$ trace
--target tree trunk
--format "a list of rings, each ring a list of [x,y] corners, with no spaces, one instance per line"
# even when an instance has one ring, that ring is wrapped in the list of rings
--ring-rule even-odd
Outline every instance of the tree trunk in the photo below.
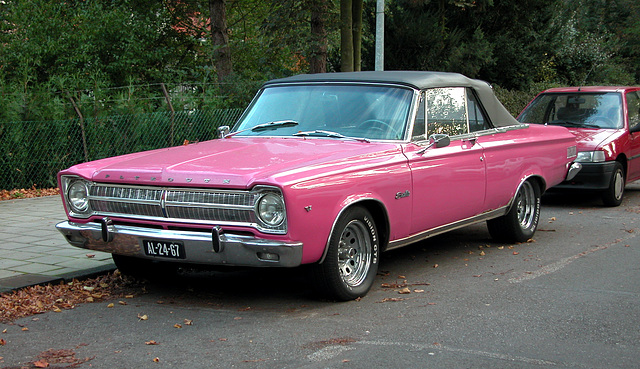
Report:
[[[327,52],[328,48],[327,41],[327,34],[325,24],[326,15],[328,11],[328,7],[325,0],[311,0],[311,19],[310,23],[312,43],[312,50],[309,59],[310,73],[325,73],[327,64]]]
[[[233,69],[231,56],[231,52],[229,46],[229,31],[227,27],[226,12],[226,0],[209,0],[209,10],[211,22],[211,31],[213,47],[213,61],[218,77],[218,82],[222,82],[233,73]]]
[[[354,70],[354,62],[353,35],[352,0],[340,0],[340,11],[341,47],[341,72],[349,72]]]

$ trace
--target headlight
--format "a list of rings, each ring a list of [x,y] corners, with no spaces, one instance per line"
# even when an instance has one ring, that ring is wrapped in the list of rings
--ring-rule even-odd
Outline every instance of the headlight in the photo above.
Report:
[[[69,183],[66,192],[66,196],[67,202],[69,206],[69,210],[74,214],[79,215],[85,214],[90,211],[89,207],[88,188],[86,181],[81,180],[76,180]]]
[[[265,193],[259,200],[257,204],[257,214],[260,220],[266,225],[270,227],[276,227],[282,224],[286,218],[285,208],[283,198],[277,194],[273,193]]]
[[[604,162],[605,160],[605,155],[604,151],[581,151],[583,152],[578,152],[577,157],[575,161],[580,162]]]

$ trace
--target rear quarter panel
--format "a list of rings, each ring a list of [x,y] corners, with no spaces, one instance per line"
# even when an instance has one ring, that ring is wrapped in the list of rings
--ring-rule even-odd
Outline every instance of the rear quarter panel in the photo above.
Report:
[[[575,138],[566,128],[554,126],[529,125],[525,128],[521,128],[479,137],[477,142],[484,148],[487,176],[486,174],[487,186],[485,206],[486,211],[499,208],[508,204],[514,197],[517,190],[522,182],[529,177],[538,177],[542,179],[543,183],[542,191],[563,181],[567,173],[568,167],[574,158],[567,158],[567,148],[576,145]]]

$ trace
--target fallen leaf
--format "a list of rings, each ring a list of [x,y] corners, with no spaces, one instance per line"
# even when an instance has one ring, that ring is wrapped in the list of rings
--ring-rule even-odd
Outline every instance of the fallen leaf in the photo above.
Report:
[[[88,302],[94,302],[94,298],[90,296],[91,297],[89,297],[85,300]]]
[[[56,306],[53,306],[52,311],[60,313],[58,312],[62,312],[62,310]]]
[[[110,303],[106,306],[109,308],[113,308],[114,307],[114,303]]]
[[[148,316],[145,314],[146,315],[142,315],[138,314],[137,317],[138,317],[140,321],[141,320],[145,321],[148,320]]]
[[[134,298],[134,295],[125,295],[126,300],[127,299],[131,299]]]
[[[173,327],[178,328],[182,328],[182,325],[177,323],[173,325],[175,326]]]
[[[25,327],[24,328],[23,326],[22,331],[29,331],[29,328]]]
[[[5,329],[1,332],[3,333],[7,333],[7,329]]]
[[[399,294],[410,294],[411,292],[411,290],[407,287],[404,288],[398,291]]]
[[[193,325],[193,320],[185,319],[184,320],[184,324],[187,325]]]
[[[96,287],[88,286],[83,286],[83,290],[88,291],[93,291],[95,288]]]
[[[155,362],[159,362],[161,360],[157,357],[156,357],[152,360]]]
[[[121,305],[127,305],[127,303],[123,301],[119,301],[117,302]]]
[[[0,346],[2,346],[6,345],[6,340],[2,339],[0,339]]]
[[[487,254],[483,251],[482,251],[478,254],[481,256],[485,256]]]
[[[37,368],[44,368],[49,367],[49,363],[47,361],[40,359],[42,360],[40,360],[33,362],[33,365]]]
[[[89,258],[94,258],[95,256],[95,254],[86,254],[86,257]]]
[[[406,279],[406,277],[402,275],[400,275],[396,278],[402,279]]]
[[[422,293],[425,291],[422,289],[416,289],[412,292],[418,293]]]
[[[383,300],[379,301],[380,303],[389,302],[397,302],[407,300],[404,298],[384,298]]]
[[[433,268],[437,268],[439,265],[438,264],[434,264]]]
[[[514,250],[513,255],[517,255],[520,253],[515,251]]]
[[[146,341],[145,344],[148,345],[159,345],[157,344],[159,343],[154,340],[149,340],[151,341]]]

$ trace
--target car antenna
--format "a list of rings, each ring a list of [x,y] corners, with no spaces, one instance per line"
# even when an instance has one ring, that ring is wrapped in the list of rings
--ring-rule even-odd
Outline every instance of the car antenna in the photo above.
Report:
[[[578,92],[580,92],[582,87],[582,86],[586,84],[586,81],[589,76],[596,66],[596,64],[594,64],[589,71],[585,76],[582,82],[578,88]]]

